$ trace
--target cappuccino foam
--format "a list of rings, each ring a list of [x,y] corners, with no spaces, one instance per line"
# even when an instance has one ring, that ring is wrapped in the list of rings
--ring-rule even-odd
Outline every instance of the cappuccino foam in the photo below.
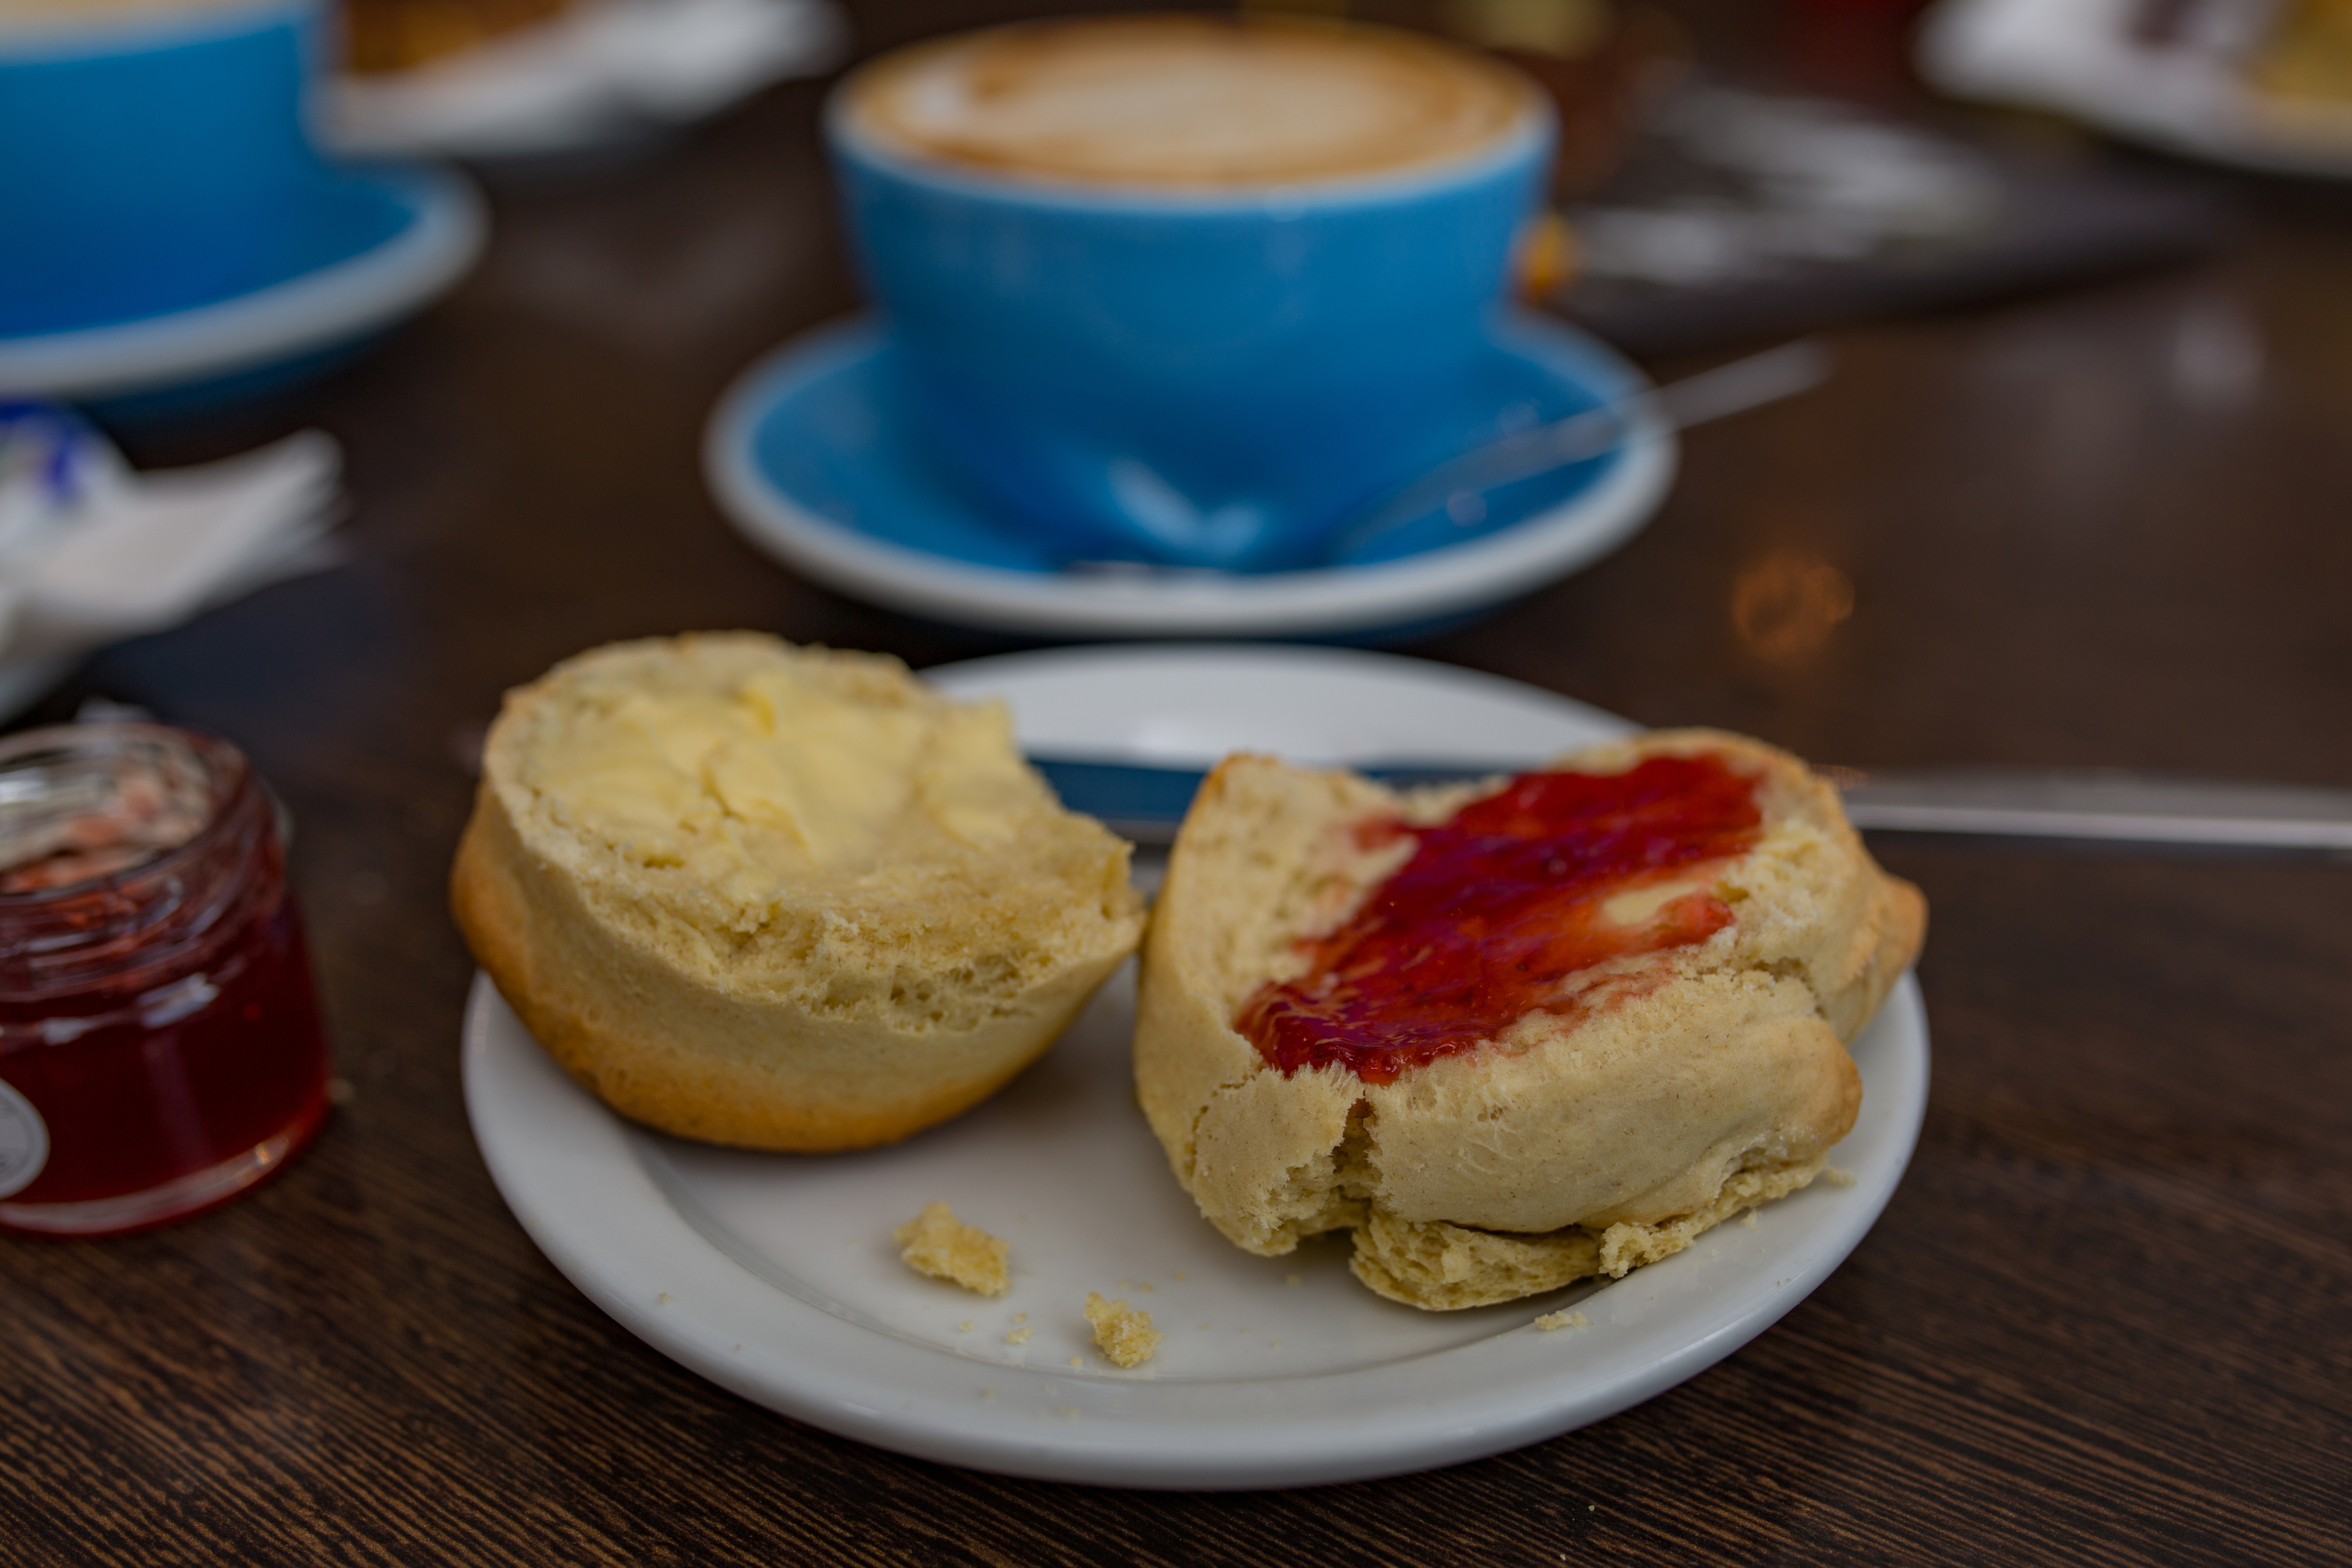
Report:
[[[0,0],[0,34],[16,31],[50,32],[88,25],[101,26],[250,7],[250,0]]]
[[[1138,187],[1220,188],[1282,184],[1390,173],[1453,161],[1493,145],[1525,122],[1535,103],[1531,88],[1506,67],[1438,41],[1389,29],[1249,19],[1155,16],[1084,19],[999,28],[919,46],[879,60],[852,81],[846,101],[850,124],[887,150],[1013,176]]]

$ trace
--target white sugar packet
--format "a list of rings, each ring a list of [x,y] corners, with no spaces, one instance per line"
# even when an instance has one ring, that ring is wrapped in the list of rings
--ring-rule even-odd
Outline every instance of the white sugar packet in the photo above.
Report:
[[[340,449],[330,437],[310,430],[231,459],[175,470],[137,472],[98,431],[50,405],[0,405],[0,689],[24,686],[9,671],[56,668],[106,643],[169,627],[267,583],[331,565],[336,555],[325,534],[342,511]],[[13,694],[18,703],[38,694],[37,688]]]

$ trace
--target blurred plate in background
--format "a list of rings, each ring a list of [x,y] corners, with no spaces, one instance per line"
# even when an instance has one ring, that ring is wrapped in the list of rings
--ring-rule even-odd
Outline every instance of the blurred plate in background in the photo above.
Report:
[[[715,112],[777,79],[822,72],[842,58],[847,29],[829,0],[584,0],[529,26],[399,69],[347,70],[329,89],[326,140],[342,152],[498,158],[547,156],[623,142]]]
[[[2352,47],[2326,26],[2325,7],[2307,4],[2243,4],[2237,0],[1942,0],[1922,26],[1917,51],[1920,72],[1932,85],[1959,97],[2061,112],[2126,139],[2216,163],[2270,173],[2352,176]]]

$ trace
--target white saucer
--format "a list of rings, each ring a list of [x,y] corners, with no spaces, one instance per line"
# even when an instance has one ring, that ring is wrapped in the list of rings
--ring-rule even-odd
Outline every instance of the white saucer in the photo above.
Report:
[[[887,373],[887,334],[863,319],[800,337],[750,369],[718,404],[705,436],[705,475],[722,508],[754,544],[808,576],[861,599],[943,621],[999,630],[1073,637],[1389,636],[1484,610],[1532,591],[1608,553],[1642,528],[1668,490],[1677,464],[1675,436],[1644,404],[1629,411],[1627,440],[1585,465],[1529,483],[1539,497],[1523,515],[1478,536],[1380,563],[1262,574],[1164,570],[1057,570],[1007,521],[971,500],[916,443],[892,406]],[[1463,447],[1496,437],[1496,413],[1567,397],[1575,406],[1627,400],[1649,387],[1640,372],[1597,341],[1553,319],[1522,311],[1498,328],[1479,375],[1478,402],[1449,413]]]
[[[1124,970],[1046,1058],[981,1110],[895,1148],[834,1157],[761,1155],[696,1146],[636,1129],[607,1111],[537,1047],[486,979],[477,978],[465,1028],[464,1079],[475,1134],[501,1194],[554,1265],[622,1325],[685,1366],[761,1405],[836,1433],[919,1457],[1035,1479],[1167,1489],[1254,1489],[1370,1479],[1496,1454],[1603,1418],[1699,1373],[1771,1325],[1848,1256],[1889,1200],[1916,1140],[1927,1086],[1927,1037],[1919,991],[1907,976],[1853,1049],[1866,1086],[1861,1121],[1832,1156],[1856,1184],[1816,1185],[1622,1281],[1464,1313],[1427,1314],[1376,1299],[1348,1276],[1344,1241],[1326,1237],[1287,1258],[1254,1258],[1215,1235],[1179,1188],[1135,1106],[1128,1063],[1133,984]],[[1233,746],[1278,744],[1298,755],[1511,756],[1622,733],[1623,722],[1539,690],[1419,661],[1320,648],[1069,648],[977,661],[929,672],[951,694],[1006,698],[1024,744],[1045,751],[1198,762]],[[1012,1243],[1013,1291],[989,1301],[913,1274],[898,1260],[890,1229],[937,1199]],[[1149,1310],[1166,1341],[1143,1368],[1122,1373],[1094,1352],[1079,1308],[1090,1289]],[[1544,1332],[1534,1319],[1572,1306],[1586,1325]]]
[[[411,166],[370,171],[365,176],[403,208],[403,221],[390,238],[334,263],[244,294],[197,307],[100,326],[0,339],[0,393],[82,400],[128,396],[258,373],[357,341],[421,308],[457,281],[477,258],[487,236],[486,208],[471,184],[447,170]]]

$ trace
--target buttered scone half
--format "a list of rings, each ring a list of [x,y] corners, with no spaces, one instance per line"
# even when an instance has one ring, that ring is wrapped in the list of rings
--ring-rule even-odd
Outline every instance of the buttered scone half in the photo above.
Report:
[[[1811,1183],[1858,1114],[1862,1084],[1847,1047],[1920,949],[1926,915],[1920,894],[1872,862],[1830,786],[1792,756],[1730,734],[1666,731],[1578,752],[1518,778],[1398,795],[1349,773],[1307,771],[1254,755],[1230,758],[1204,783],[1177,838],[1146,948],[1135,1051],[1139,1101],[1179,1179],[1214,1226],[1248,1252],[1277,1256],[1321,1231],[1353,1230],[1355,1275],[1379,1294],[1427,1310],[1483,1306],[1628,1269],[1677,1251],[1712,1225]]]
[[[887,657],[793,647],[766,636],[730,633],[618,644],[576,657],[509,695],[487,741],[482,780],[452,875],[453,908],[475,954],[524,1023],[571,1074],[625,1116],[688,1138],[764,1150],[839,1150],[888,1142],[961,1112],[997,1089],[1049,1046],[1139,938],[1145,917],[1129,877],[1129,847],[1092,819],[1066,812],[1018,753],[1003,705],[950,702]]]

